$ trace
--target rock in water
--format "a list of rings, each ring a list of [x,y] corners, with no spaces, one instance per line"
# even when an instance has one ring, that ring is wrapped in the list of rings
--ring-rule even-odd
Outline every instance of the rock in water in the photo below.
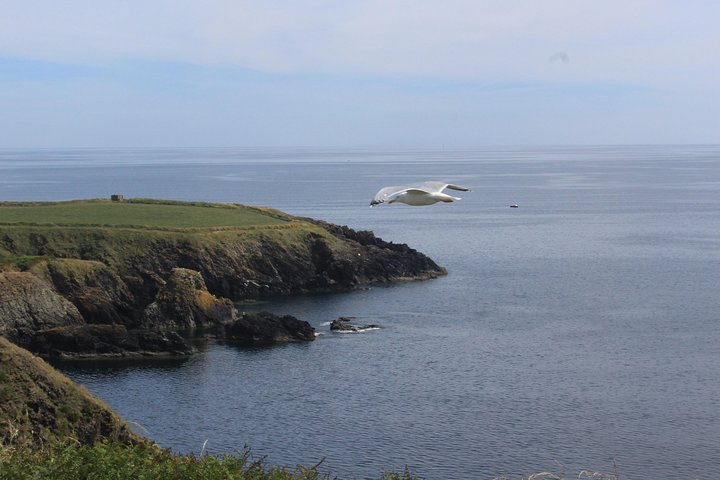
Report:
[[[340,317],[330,323],[330,330],[343,331],[359,332],[364,330],[371,329],[379,328],[379,326],[375,324],[362,325],[360,326],[349,323],[356,317]]]
[[[291,341],[311,341],[315,339],[314,330],[308,322],[300,320],[290,315],[279,316],[268,312],[245,313],[236,321],[225,328],[225,339],[246,343],[268,344]]]

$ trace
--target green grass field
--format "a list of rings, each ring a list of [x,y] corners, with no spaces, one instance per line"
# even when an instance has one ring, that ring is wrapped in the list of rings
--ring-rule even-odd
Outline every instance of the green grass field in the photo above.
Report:
[[[259,208],[228,204],[219,204],[167,202],[152,200],[132,200],[120,202],[112,202],[108,200],[83,200],[79,201],[38,203],[18,203],[0,202],[0,224],[72,225],[133,226],[149,228],[205,228],[232,227],[236,228],[284,224],[289,222],[280,216],[267,213]]]

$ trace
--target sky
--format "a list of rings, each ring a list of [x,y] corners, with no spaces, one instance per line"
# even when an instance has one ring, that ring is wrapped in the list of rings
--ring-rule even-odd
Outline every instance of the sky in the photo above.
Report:
[[[291,0],[103,0],[3,0],[0,18],[0,148],[111,147],[342,146],[415,147],[720,143],[720,2],[713,0]]]

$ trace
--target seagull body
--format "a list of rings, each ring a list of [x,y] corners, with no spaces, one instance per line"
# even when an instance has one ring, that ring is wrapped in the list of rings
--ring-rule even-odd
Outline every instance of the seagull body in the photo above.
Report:
[[[384,203],[392,204],[398,202],[413,206],[421,206],[430,205],[439,202],[450,203],[461,199],[444,193],[443,190],[448,189],[462,191],[471,191],[468,188],[442,182],[425,182],[420,187],[408,186],[393,186],[382,188],[374,197],[370,204],[371,207]]]

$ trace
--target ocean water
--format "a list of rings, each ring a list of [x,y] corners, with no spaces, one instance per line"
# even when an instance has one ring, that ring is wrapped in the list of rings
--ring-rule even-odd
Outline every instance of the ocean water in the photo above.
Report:
[[[340,294],[296,296],[247,307],[295,315],[310,322],[321,335],[313,343],[247,349],[217,343],[190,359],[120,362],[75,362],[58,364],[62,370],[107,402],[142,433],[174,451],[228,453],[250,446],[254,455],[277,465],[314,464],[324,458],[322,469],[341,478],[377,478],[383,470],[410,468],[427,479],[488,479],[562,468],[575,477],[580,469],[611,470],[615,458],[623,479],[715,479],[720,462],[720,146],[622,146],[451,150],[281,149],[0,150],[0,200],[56,200],[97,197],[118,193],[128,196],[258,204],[374,232],[386,240],[410,244],[448,269],[448,276],[432,281],[385,285]],[[473,188],[459,202],[425,207],[398,205],[367,208],[371,197],[381,186],[441,179]],[[383,328],[360,334],[330,333],[327,323],[339,316],[357,316],[358,322],[377,323]]]

